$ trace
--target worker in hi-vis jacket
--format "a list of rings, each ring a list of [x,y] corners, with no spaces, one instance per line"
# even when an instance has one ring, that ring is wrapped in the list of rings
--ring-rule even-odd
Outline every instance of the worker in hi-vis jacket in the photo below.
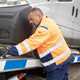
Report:
[[[27,17],[26,17],[31,25],[35,26],[36,28],[36,29],[31,36],[18,44],[12,47],[8,50],[8,53],[11,55],[20,55],[18,56],[25,54],[29,54],[27,53],[36,49],[38,53],[37,53],[41,62],[44,67],[44,71],[46,72],[46,76],[47,80],[68,80],[68,68],[69,62],[71,58],[70,55],[71,57],[71,52],[66,42],[65,41],[61,32],[59,29],[58,25],[56,25],[56,24],[53,20],[46,16],[44,16],[43,12],[38,8],[32,8],[29,13]]]

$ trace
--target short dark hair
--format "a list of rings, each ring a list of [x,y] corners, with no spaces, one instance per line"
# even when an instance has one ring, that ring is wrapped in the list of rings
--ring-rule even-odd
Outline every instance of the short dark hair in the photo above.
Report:
[[[40,15],[43,15],[43,13],[41,9],[39,8],[35,8],[37,7],[33,8],[32,8],[29,13],[31,12],[38,11],[42,14]]]

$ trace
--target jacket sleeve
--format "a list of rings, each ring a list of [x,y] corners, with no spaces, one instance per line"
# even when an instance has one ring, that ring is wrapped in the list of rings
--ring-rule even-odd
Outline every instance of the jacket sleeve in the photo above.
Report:
[[[37,48],[41,45],[48,39],[50,35],[48,29],[46,27],[43,26],[39,27],[38,27],[34,34],[27,39],[26,39],[17,45],[12,48],[16,48],[14,49],[10,48],[12,49],[12,53],[13,51],[15,55],[15,52],[14,52],[16,49],[16,54],[21,55],[29,52]]]

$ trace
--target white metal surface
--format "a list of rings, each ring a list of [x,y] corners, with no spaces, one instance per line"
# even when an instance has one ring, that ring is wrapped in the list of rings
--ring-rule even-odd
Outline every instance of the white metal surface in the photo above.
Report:
[[[42,67],[41,63],[38,59],[26,58],[18,58],[20,59],[17,58],[15,59],[1,59],[0,62],[0,72],[6,72],[19,70],[30,69],[31,68]]]

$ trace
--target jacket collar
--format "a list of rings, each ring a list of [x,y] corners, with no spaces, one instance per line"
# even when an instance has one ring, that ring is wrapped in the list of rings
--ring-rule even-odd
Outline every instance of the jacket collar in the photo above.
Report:
[[[47,16],[43,16],[42,20],[41,21],[40,26],[43,26],[45,23],[47,19]]]

